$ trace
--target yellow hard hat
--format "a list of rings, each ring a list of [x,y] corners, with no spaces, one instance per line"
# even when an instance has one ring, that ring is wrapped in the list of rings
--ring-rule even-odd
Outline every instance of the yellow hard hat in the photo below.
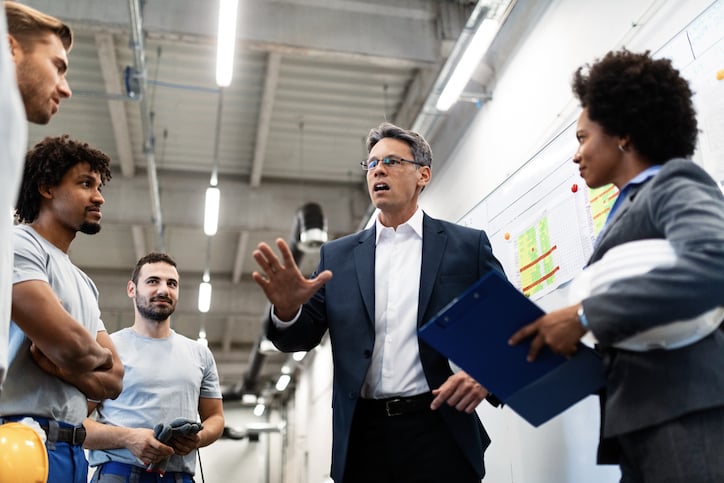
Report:
[[[46,483],[48,475],[48,459],[45,446],[39,435],[29,426],[15,422],[0,425],[0,483]]]

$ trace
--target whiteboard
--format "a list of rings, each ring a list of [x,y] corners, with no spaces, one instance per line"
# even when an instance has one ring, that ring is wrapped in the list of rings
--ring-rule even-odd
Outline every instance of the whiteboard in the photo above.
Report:
[[[584,266],[591,254],[595,240],[618,193],[613,184],[592,191],[587,187],[571,158],[578,146],[575,136],[576,122],[567,125],[512,175],[458,220],[460,224],[486,230],[495,253],[511,282],[533,300],[540,300],[567,284]],[[724,0],[713,4],[655,53],[655,57],[671,58],[673,64],[689,82],[695,94],[694,100],[700,132],[694,161],[700,164],[717,180],[724,180],[724,58]]]

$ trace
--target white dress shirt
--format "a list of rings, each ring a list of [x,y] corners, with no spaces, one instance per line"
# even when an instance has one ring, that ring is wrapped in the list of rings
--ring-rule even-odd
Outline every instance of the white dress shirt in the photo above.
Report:
[[[361,392],[362,397],[376,399],[394,396],[410,396],[430,391],[420,361],[417,334],[417,324],[422,253],[422,230],[423,212],[419,208],[410,219],[396,229],[382,225],[378,218],[376,222],[375,290],[375,342],[371,362]]]
[[[376,222],[375,289],[375,341],[371,363],[361,390],[361,397],[379,399],[394,396],[412,396],[430,391],[420,360],[417,333],[417,323],[422,255],[422,232],[423,212],[418,208],[411,218],[396,229],[382,225],[378,218]],[[282,321],[275,314],[271,306],[271,318],[276,327],[284,329],[296,322],[301,314],[301,307],[292,321]]]

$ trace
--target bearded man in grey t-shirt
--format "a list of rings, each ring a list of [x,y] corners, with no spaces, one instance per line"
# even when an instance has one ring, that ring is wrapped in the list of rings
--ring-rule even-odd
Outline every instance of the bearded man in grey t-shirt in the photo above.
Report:
[[[139,260],[127,284],[127,294],[134,302],[134,322],[132,326],[110,334],[126,370],[123,382],[124,389],[117,399],[90,403],[89,410],[97,410],[97,418],[85,420],[88,436],[85,442],[91,466],[97,466],[91,482],[171,481],[189,483],[194,481],[196,450],[212,443],[220,437],[224,428],[223,409],[217,369],[213,356],[208,347],[175,332],[171,327],[171,320],[179,295],[179,276],[175,261],[165,253],[152,252]],[[178,428],[177,421],[194,431],[165,431],[165,428]],[[147,472],[157,472],[163,475],[163,480],[155,479]]]

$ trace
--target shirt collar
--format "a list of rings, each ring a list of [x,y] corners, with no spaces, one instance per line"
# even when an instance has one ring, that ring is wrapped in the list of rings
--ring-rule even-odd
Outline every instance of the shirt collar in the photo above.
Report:
[[[661,169],[663,165],[653,165],[639,173],[622,187],[609,212],[604,225],[606,227],[613,218],[615,213],[621,205],[626,197],[630,188],[634,186],[640,185],[656,175]]]
[[[423,212],[418,206],[414,214],[404,223],[398,226],[398,229],[404,226],[409,226],[410,229],[422,239]],[[392,228],[383,225],[380,221],[378,216],[375,223],[376,229],[376,243],[378,243],[381,235],[383,231],[387,228]]]
[[[641,172],[633,178],[623,187],[621,191],[626,190],[629,186],[641,184],[656,175],[661,169],[663,165],[653,165]]]

